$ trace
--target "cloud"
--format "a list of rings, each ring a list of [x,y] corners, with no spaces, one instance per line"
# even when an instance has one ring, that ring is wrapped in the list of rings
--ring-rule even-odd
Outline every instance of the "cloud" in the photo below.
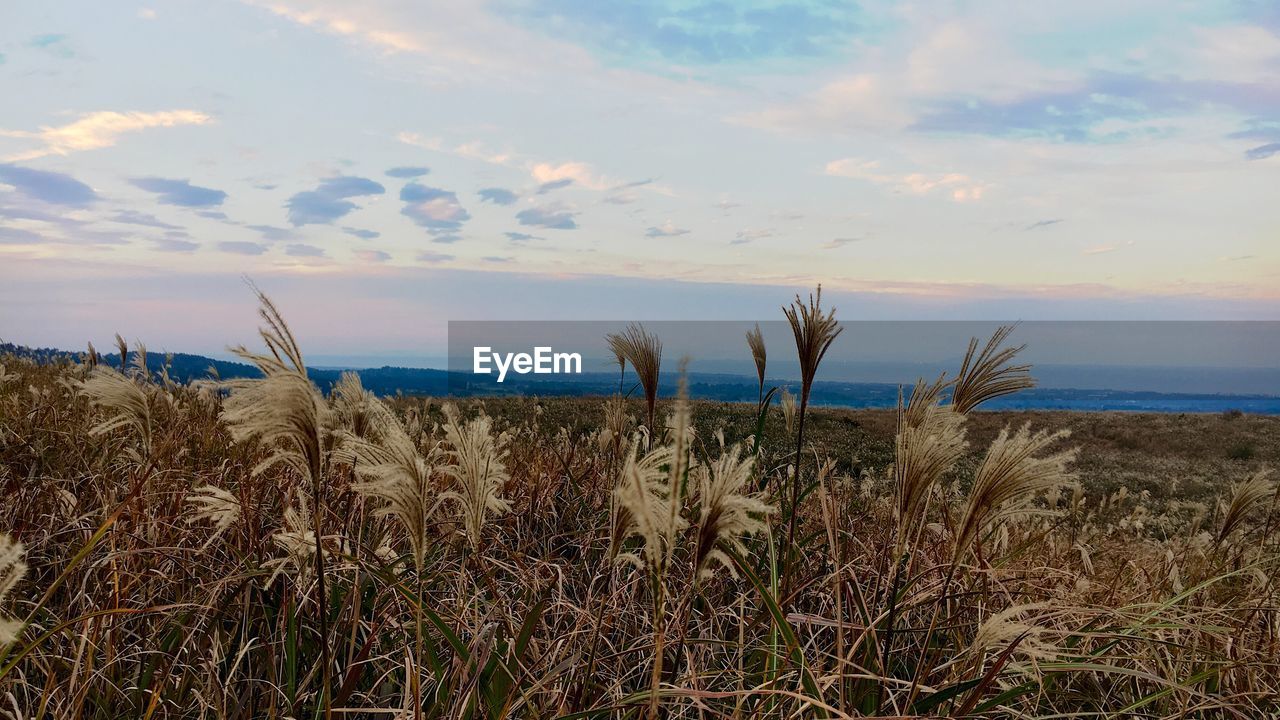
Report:
[[[482,258],[482,260],[489,263],[507,263],[513,261],[514,258],[507,256],[486,256]]]
[[[835,238],[823,244],[821,249],[832,250],[851,244],[857,243],[862,241],[862,238],[852,238],[846,237],[844,238]]]
[[[294,257],[309,257],[316,258],[325,256],[325,252],[322,248],[308,244],[297,243],[288,245],[285,248],[286,255]]]
[[[506,232],[505,235],[509,241],[517,243],[535,240],[541,240],[544,238],[530,234],[519,232]]]
[[[826,163],[825,175],[859,179],[890,188],[895,192],[922,195],[941,189],[949,192],[951,199],[958,202],[981,200],[989,186],[966,175],[958,173],[923,173],[915,172],[903,174],[882,172],[879,161],[867,161],[856,158],[844,158]]]
[[[351,227],[342,227],[343,232],[363,240],[368,240],[375,239],[381,236],[381,233],[376,231]]]
[[[559,164],[537,163],[530,168],[530,173],[535,180],[544,186],[559,181],[568,180],[586,188],[599,191],[612,189],[618,184],[606,178],[596,174],[589,164],[579,162],[567,162]]]
[[[734,208],[741,207],[741,203],[736,202],[726,199],[722,199],[712,206],[723,211],[727,211]]]
[[[220,251],[234,254],[255,256],[264,254],[269,248],[266,244],[250,242],[236,241],[225,241],[217,243],[217,247]]]
[[[400,191],[400,200],[406,203],[400,212],[433,234],[441,234],[458,230],[471,216],[460,204],[454,192],[422,185],[411,182]]]
[[[462,236],[455,233],[442,233],[438,234],[434,234],[430,242],[441,244],[452,244],[462,240]]]
[[[335,176],[323,180],[315,190],[299,192],[290,197],[286,203],[289,222],[296,227],[311,224],[329,224],[336,220],[345,216],[360,207],[347,198],[384,194],[385,189],[382,185],[370,179],[353,176]]]
[[[1116,251],[1117,247],[1113,245],[1101,245],[1097,246],[1093,246],[1082,250],[1082,254],[1087,255],[1096,255],[1110,253]]]
[[[519,197],[515,192],[503,188],[494,187],[480,189],[477,193],[483,202],[490,202],[499,205],[510,205],[516,203]]]
[[[562,203],[551,203],[522,210],[516,214],[516,218],[521,225],[540,227],[550,229],[576,229],[578,226],[574,218],[578,213],[572,211],[570,207]]]
[[[747,229],[741,230],[736,233],[735,239],[730,241],[730,244],[736,245],[747,244],[755,241],[761,239],[769,238],[775,236],[776,232],[773,228],[766,228],[764,229]]]
[[[153,246],[155,250],[163,252],[179,252],[186,253],[195,251],[200,247],[199,243],[178,237],[167,237],[153,240]]]
[[[264,6],[272,13],[302,25],[343,37],[357,37],[378,47],[387,52],[419,52],[423,50],[423,46],[409,34],[398,31],[367,26],[356,22],[351,17],[321,8],[312,7],[305,10],[291,7],[282,3],[271,3]]]
[[[672,237],[690,234],[690,230],[676,227],[669,219],[661,225],[649,227],[644,233],[645,237],[653,238]]]
[[[292,239],[296,237],[296,233],[290,229],[267,225],[246,225],[245,227],[258,233],[266,240],[273,242]]]
[[[1060,218],[1051,219],[1039,220],[1028,225],[1023,229],[1029,231],[1044,228],[1064,222],[1064,220]]]
[[[1189,115],[1202,111],[1207,105],[1230,108],[1239,113],[1260,115],[1272,112],[1278,96],[1277,89],[1262,81],[1248,82],[1233,80],[1189,79],[1173,75],[1157,78],[1126,72],[1094,72],[1073,83],[1061,83],[1044,90],[1027,90],[1004,97],[981,99],[951,95],[926,101],[924,110],[910,126],[911,130],[928,133],[975,134],[999,137],[1036,137],[1065,142],[1113,142],[1118,140],[1137,139],[1156,131],[1147,124],[1116,132],[1109,129],[1111,120],[1138,121]]]
[[[575,181],[570,177],[566,177],[561,179],[542,183],[537,190],[536,193],[540,195],[544,194],[572,185]]]
[[[358,258],[364,262],[375,263],[385,262],[391,259],[391,255],[381,250],[360,250],[355,253]]]
[[[423,251],[417,255],[417,260],[421,262],[431,263],[435,263],[451,261],[456,258],[452,255],[439,253],[427,252]]]
[[[580,44],[620,61],[643,64],[712,65],[728,63],[760,62],[772,59],[793,63],[798,58],[819,58],[844,52],[859,27],[856,7],[839,3],[773,2],[743,1],[731,3],[708,0],[689,2],[630,2],[626,0],[553,0],[541,3],[510,3],[498,6],[516,20],[557,38]]]
[[[223,211],[197,211],[196,215],[210,219],[225,221],[229,220],[228,217]]]
[[[171,230],[181,230],[182,227],[164,222],[160,220],[153,215],[132,210],[123,210],[108,218],[112,222]]]
[[[1280,152],[1280,142],[1276,143],[1271,143],[1252,148],[1246,151],[1245,155],[1248,160],[1260,160],[1272,157]]]
[[[26,229],[0,226],[0,244],[39,244],[43,242],[43,238],[35,232]]]
[[[425,167],[402,166],[391,168],[385,171],[386,176],[397,178],[414,178],[424,176],[430,172],[429,168]]]
[[[121,135],[151,128],[187,125],[202,125],[213,122],[213,118],[205,113],[189,110],[173,110],[158,112],[121,112],[101,111],[81,115],[79,119],[69,124],[60,126],[43,126],[37,131],[31,132],[7,130],[0,130],[0,136],[36,140],[42,146],[5,158],[9,161],[23,161],[53,155],[66,155],[73,152],[103,148],[113,146]]]
[[[92,188],[68,175],[55,172],[38,170],[7,164],[0,163],[0,183],[12,186],[20,195],[45,203],[73,207],[86,207],[99,198]]]
[[[623,191],[611,194],[602,199],[602,202],[615,205],[625,205],[635,203],[641,198],[637,193],[628,191]]]
[[[28,47],[44,50],[62,59],[69,59],[75,57],[75,53],[71,48],[67,42],[67,35],[63,34],[44,34],[33,37],[28,43]]]
[[[209,207],[222,205],[227,196],[224,191],[192,185],[185,179],[170,179],[155,177],[133,178],[130,183],[142,190],[158,194],[158,203],[186,207]]]

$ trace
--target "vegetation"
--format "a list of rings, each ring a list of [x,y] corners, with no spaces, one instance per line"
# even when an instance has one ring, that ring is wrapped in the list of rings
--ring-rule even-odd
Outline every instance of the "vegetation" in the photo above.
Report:
[[[0,603],[0,714],[13,718],[612,717],[847,717],[874,715],[1257,717],[1280,712],[1280,610],[1274,578],[1280,555],[1280,498],[1265,465],[1280,459],[1275,417],[983,412],[983,402],[1031,385],[1005,330],[971,347],[955,379],[921,380],[892,411],[836,411],[808,406],[804,397],[838,325],[816,298],[792,310],[800,359],[810,367],[799,400],[765,386],[766,351],[758,335],[746,341],[759,369],[759,402],[739,405],[657,397],[661,342],[637,326],[615,344],[621,367],[638,370],[645,397],[578,398],[471,400],[462,405],[416,397],[380,399],[349,374],[322,394],[279,311],[262,296],[262,350],[235,349],[258,376],[182,384],[123,343],[110,364],[92,351],[77,360],[3,357],[0,383]],[[1248,458],[1224,449],[1248,444]]]

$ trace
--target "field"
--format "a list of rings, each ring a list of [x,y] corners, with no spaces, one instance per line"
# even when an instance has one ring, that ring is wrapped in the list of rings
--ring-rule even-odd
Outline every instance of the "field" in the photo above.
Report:
[[[9,531],[1,549],[0,714],[15,718],[159,718],[840,717],[920,715],[1050,717],[1259,717],[1280,711],[1280,606],[1275,585],[1280,513],[1268,469],[1280,461],[1280,418],[1242,415],[1149,415],[982,411],[981,402],[1027,384],[1013,353],[977,344],[954,381],[920,384],[899,412],[807,408],[790,395],[759,406],[652,397],[501,399],[458,403],[415,397],[378,399],[348,378],[327,398],[308,382],[299,344],[264,297],[264,351],[242,350],[264,377],[183,385],[145,371],[146,361],[109,369],[89,353],[77,364],[0,359],[0,526]],[[817,371],[827,327],[816,305],[797,305],[802,365]],[[660,371],[641,330],[618,344],[645,390]]]

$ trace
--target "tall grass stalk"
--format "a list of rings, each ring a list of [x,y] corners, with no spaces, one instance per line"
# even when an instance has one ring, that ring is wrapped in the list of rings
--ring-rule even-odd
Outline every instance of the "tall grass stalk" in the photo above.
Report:
[[[801,386],[793,477],[791,482],[787,542],[785,553],[784,588],[790,589],[790,575],[796,551],[795,544],[795,532],[798,521],[805,420],[812,387],[819,365],[833,342],[843,330],[835,319],[835,309],[825,312],[821,309],[821,284],[815,294],[810,294],[807,304],[797,294],[794,303],[782,309],[793,331],[801,373]]]

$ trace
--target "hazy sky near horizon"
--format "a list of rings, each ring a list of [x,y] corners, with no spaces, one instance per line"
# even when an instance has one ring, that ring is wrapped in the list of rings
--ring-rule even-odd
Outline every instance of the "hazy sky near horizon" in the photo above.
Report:
[[[322,353],[414,353],[436,346],[447,318],[772,318],[791,293],[821,282],[847,318],[1278,319],[1280,308],[1280,6],[1273,2],[801,2],[563,0],[472,2],[285,0],[266,2],[14,0],[0,12],[0,339],[68,347],[118,331],[175,350],[209,351],[247,338],[255,318],[240,276],[253,276]]]

